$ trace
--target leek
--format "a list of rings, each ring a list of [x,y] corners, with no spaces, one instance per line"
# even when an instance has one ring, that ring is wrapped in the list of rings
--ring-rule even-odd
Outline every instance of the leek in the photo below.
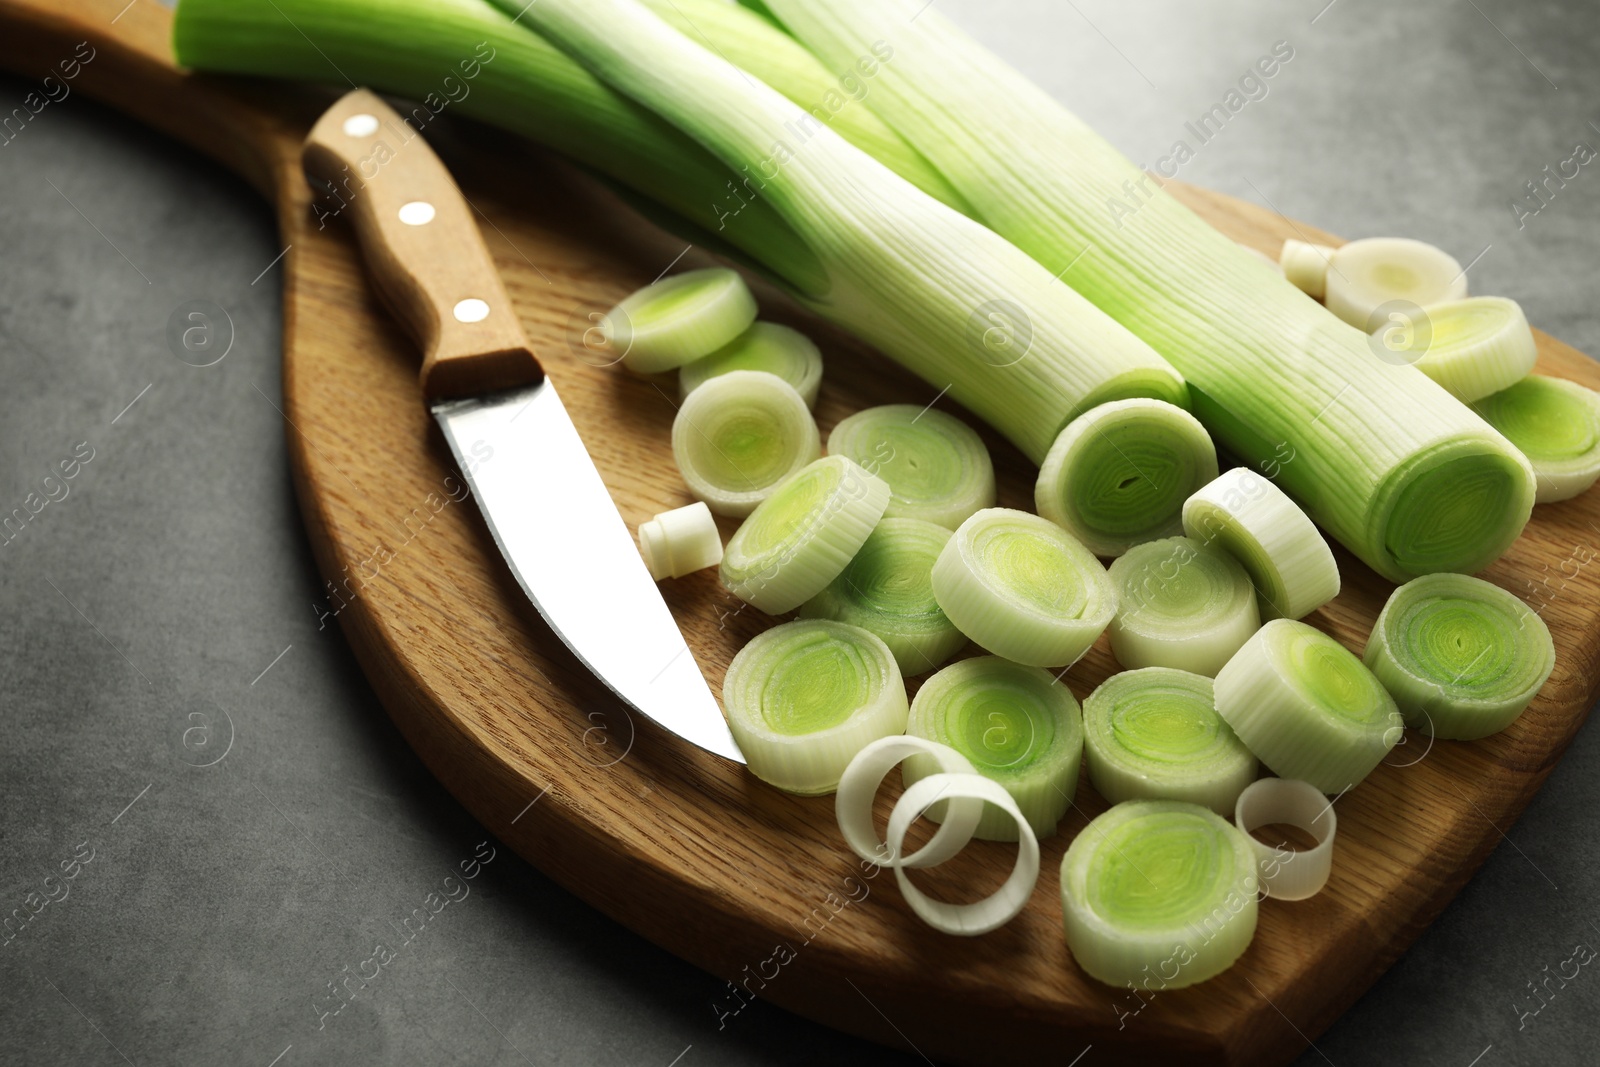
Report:
[[[847,766],[837,786],[835,807],[838,825],[848,845],[862,859],[881,866],[898,865],[908,867],[935,866],[959,853],[970,840],[985,805],[980,801],[969,799],[953,802],[938,830],[924,845],[909,855],[902,856],[876,837],[873,819],[873,801],[889,771],[911,756],[920,754],[929,757],[942,773],[975,773],[967,759],[950,747],[917,737],[897,735],[880,738],[863,747]]]
[[[1589,489],[1600,476],[1600,394],[1569,381],[1541,375],[1531,375],[1511,387],[1472,403],[1472,408],[1525,453],[1537,477],[1537,502],[1544,503],[1569,499]]]
[[[680,577],[721,563],[723,548],[715,521],[709,508],[701,501],[693,504],[660,514],[640,525],[638,532],[641,554],[653,578],[657,580]]]
[[[1263,626],[1215,678],[1215,708],[1243,742],[1269,768],[1282,777],[1305,779],[1327,794],[1341,793],[1359,783],[1401,739],[1404,725],[1394,699],[1359,659],[1330,637],[1302,623],[1280,618]]]
[[[1467,295],[1467,276],[1458,261],[1437,247],[1417,240],[1401,238],[1367,238],[1346,243],[1335,250],[1328,263],[1325,298],[1327,309],[1345,322],[1368,333],[1374,333],[1391,321],[1388,316],[1395,313],[1408,320],[1418,310],[1434,304],[1464,299]]]
[[[1278,262],[1286,279],[1311,297],[1320,300],[1325,296],[1325,283],[1329,262],[1335,250],[1331,247],[1309,243],[1288,238],[1283,244]]]
[[[1214,444],[1202,425],[1186,411],[1157,400],[1139,398],[1104,404],[1074,419],[1057,438],[1044,461],[1034,489],[1037,512],[1066,529],[1100,557],[1118,556],[1135,544],[1181,532],[1183,501],[1218,475],[1218,464]]]
[[[1212,677],[1260,626],[1256,592],[1244,567],[1231,556],[1186,537],[1175,537],[1138,545],[1113,563],[1108,570],[1119,604],[1110,626],[1110,643],[1116,660],[1126,668],[1168,667]]]
[[[1083,744],[1080,708],[1069,690],[1048,672],[991,656],[962,660],[945,668],[923,683],[913,702],[907,726],[907,734],[950,746],[971,762],[975,771],[1001,784],[1016,803],[1033,835],[1042,838],[1053,835],[1075,792]],[[997,808],[985,808],[973,835],[986,840],[1015,841],[1019,823]],[[902,776],[907,786],[942,770],[934,757],[914,755],[903,765]],[[942,821],[941,808],[934,808],[928,816]]]
[[[918,675],[937,668],[958,651],[968,640],[942,612],[932,591],[932,567],[952,533],[948,529],[919,520],[883,518],[845,568],[826,588],[801,606],[800,616],[829,618],[859,626],[879,636],[890,649],[904,675]]]
[[[978,434],[955,416],[916,405],[888,405],[862,410],[840,421],[828,435],[828,453],[846,455],[887,482],[892,490],[887,516],[921,519],[954,529],[976,512],[995,503],[995,478],[991,459]]]
[[[1519,453],[1419,371],[1377,360],[1362,332],[1347,327],[1285,281],[1262,271],[1248,254],[1202,221],[1059,104],[919,0],[767,0],[766,8],[828,65],[841,65],[876,40],[893,41],[895,60],[884,65],[866,102],[949,179],[987,224],[1016,243],[1169,359],[1190,381],[1194,412],[1218,441],[1249,463],[1280,462],[1282,483],[1316,521],[1381,574],[1397,581],[1439,570],[1477,571],[1499,556],[1521,531],[1531,512],[1534,479]]]
[[[1331,869],[1337,821],[1332,805],[1316,787],[1304,781],[1275,778],[1267,778],[1252,783],[1241,792],[1235,806],[1235,826],[1245,833],[1257,858],[1259,883],[1265,895],[1288,901],[1307,899],[1319,892],[1327,882]],[[1311,849],[1292,851],[1266,844],[1253,835],[1252,830],[1271,825],[1293,826],[1311,835],[1315,843]]]
[[[672,450],[679,469],[691,493],[720,515],[746,517],[782,483],[821,454],[820,435],[802,396],[776,376],[760,371],[735,371],[718,377],[692,393],[679,408],[672,427]]]
[[[884,483],[844,457],[826,457],[811,463],[786,481],[752,512],[727,543],[720,571],[723,584],[738,597],[770,615],[793,610],[819,593],[845,569],[877,524],[887,504],[889,491]]]
[[[1415,365],[1464,403],[1478,400],[1512,386],[1532,372],[1537,358],[1537,345],[1523,312],[1517,302],[1501,297],[1476,297],[1427,307],[1425,312],[1427,336]]]
[[[1529,704],[1552,672],[1555,662],[1554,644],[1545,622],[1512,593],[1470,576],[1442,574],[1417,578],[1395,590],[1380,613],[1365,650],[1364,661],[1393,696],[1409,727],[1443,738],[1469,740],[1491,735],[1510,725]]]
[[[823,361],[817,346],[806,336],[786,326],[768,322],[756,322],[748,330],[712,354],[683,366],[679,372],[680,394],[684,398],[711,378],[737,370],[762,371],[776,375],[795,389],[811,409],[815,407],[823,372]]]
[[[1174,801],[1142,800],[1118,804],[1092,820],[1070,845],[1061,863],[1060,882],[1066,940],[1076,963],[1090,976],[1109,985],[1139,987],[1151,992],[1187,987],[1223,972],[1245,952],[1254,936],[1258,914],[1256,861],[1246,836],[1206,807]]]
[[[1222,814],[1231,813],[1242,790],[1255,778],[1258,766],[1256,758],[1215,711],[1212,679],[1176,669],[1153,667],[1113,674],[1092,693],[1083,704],[1084,747],[1091,784],[1111,804],[1138,799],[1166,799],[1197,804]]]
[[[851,759],[871,741],[903,732],[909,710],[903,680],[887,648],[879,639],[862,629],[826,620],[805,620],[778,625],[758,635],[736,654],[726,671],[722,694],[729,725],[753,775],[781,789],[806,796],[833,792]]]
[[[1246,468],[1233,468],[1192,496],[1183,507],[1183,525],[1187,536],[1205,545],[1219,548],[1236,558],[1247,570],[1258,594],[1261,617],[1300,619],[1336,597],[1342,584],[1333,554],[1309,518],[1273,483]]]
[[[602,321],[607,344],[619,353],[626,368],[642,375],[673,369],[704,357],[734,340],[751,326],[757,313],[756,302],[741,276],[726,268],[710,268],[667,277],[628,295],[605,314]]]
[[[942,610],[961,631],[991,653],[1031,666],[1060,666],[1074,664],[1107,627],[1116,609],[1116,598],[1108,574],[1091,552],[1058,526],[1036,515],[995,507],[978,512],[960,526],[936,560],[932,574],[934,593]]]

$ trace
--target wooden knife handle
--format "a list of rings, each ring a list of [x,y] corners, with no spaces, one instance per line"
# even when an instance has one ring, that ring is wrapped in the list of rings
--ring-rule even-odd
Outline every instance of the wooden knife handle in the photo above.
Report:
[[[544,377],[472,216],[472,210],[442,162],[420,136],[374,93],[358,89],[344,96],[317,121],[303,145],[303,166],[317,199],[313,206],[323,227],[344,216],[354,225],[375,289],[422,350],[424,358],[420,375],[424,398],[431,402],[538,383]]]

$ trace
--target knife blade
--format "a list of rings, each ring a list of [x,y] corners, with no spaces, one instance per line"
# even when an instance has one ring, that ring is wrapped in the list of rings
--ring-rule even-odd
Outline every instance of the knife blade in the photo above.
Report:
[[[464,197],[429,145],[376,95],[359,89],[341,98],[314,126],[303,147],[303,163],[323,226],[334,216],[349,216],[376,291],[422,350],[421,391],[469,484],[495,542],[523,590],[550,627],[589,670],[627,704],[693,745],[742,764],[744,760],[716,701],[563,404],[528,342]]]

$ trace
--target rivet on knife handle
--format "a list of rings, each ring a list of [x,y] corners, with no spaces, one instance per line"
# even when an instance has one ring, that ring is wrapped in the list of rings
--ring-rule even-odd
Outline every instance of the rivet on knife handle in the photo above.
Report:
[[[374,93],[356,89],[341,99],[315,125],[304,144],[303,161],[307,177],[320,192],[326,213],[345,216],[353,223],[378,292],[424,353],[420,384],[428,402],[539,383],[544,377],[462,193],[434,151]]]

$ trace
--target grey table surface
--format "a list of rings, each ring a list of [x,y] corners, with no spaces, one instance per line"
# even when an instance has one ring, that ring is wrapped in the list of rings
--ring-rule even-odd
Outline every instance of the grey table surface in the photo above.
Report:
[[[351,1062],[652,1065],[921,1063],[911,1031],[901,1052],[881,1050],[758,1002],[720,1027],[713,1005],[722,982],[666,954],[578,901],[489,837],[432,778],[390,723],[335,628],[319,630],[312,605],[320,587],[291,491],[279,397],[279,245],[268,209],[234,176],[79,95],[50,106],[0,149],[0,513],[22,505],[61,459],[92,455],[0,555],[0,911],[34,915],[0,945],[0,1064],[279,1064]],[[1179,175],[1351,236],[1399,233],[1438,243],[1468,261],[1475,291],[1517,297],[1534,323],[1588,352],[1600,352],[1594,271],[1600,242],[1600,176],[1587,166],[1533,214],[1513,208],[1526,183],[1600,137],[1600,10],[1582,0],[1421,0],[1243,0],[1226,4],[1097,0],[940,0],[941,7],[1104,131],[1136,160],[1152,165],[1278,41],[1294,53]],[[1600,738],[1588,728],[1469,886],[1385,977],[1303,1055],[1300,1064],[1555,1064],[1596,1063],[1600,980],[1588,973],[1533,997],[1579,944],[1600,945],[1600,863],[1592,814],[1600,807]],[[318,1005],[446,876],[477,854],[493,858],[340,1015],[323,1017]],[[166,337],[172,309],[198,298],[226,307],[235,336],[224,360],[202,369],[176,359]],[[30,85],[0,77],[0,114],[19,104]]]

